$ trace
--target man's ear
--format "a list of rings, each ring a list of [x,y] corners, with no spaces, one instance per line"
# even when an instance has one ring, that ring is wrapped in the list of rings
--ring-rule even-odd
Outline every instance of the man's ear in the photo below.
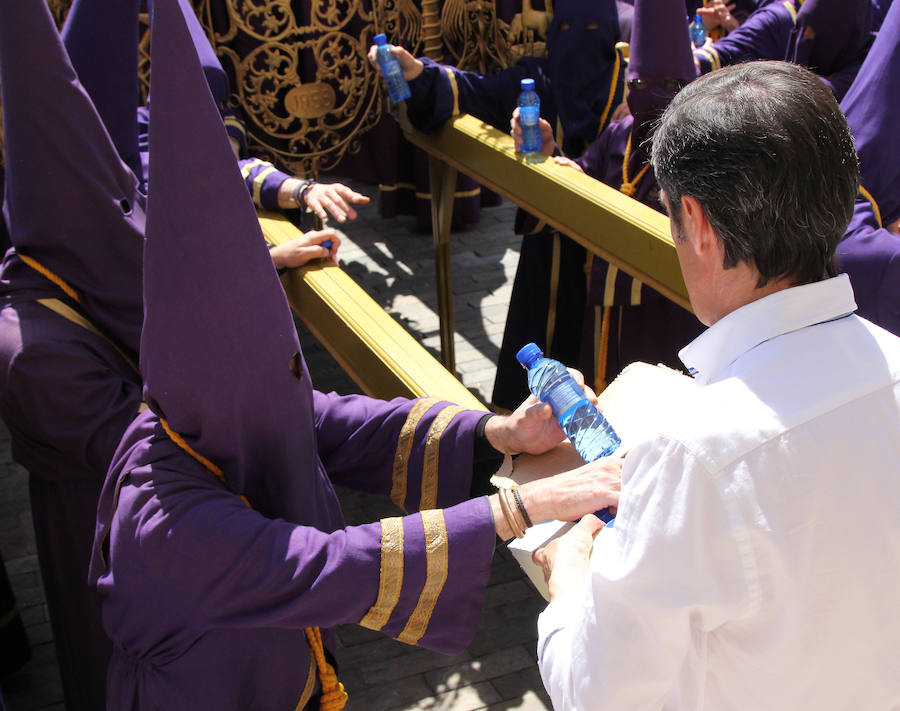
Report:
[[[681,199],[682,207],[682,221],[685,226],[689,241],[697,256],[701,256],[717,246],[717,238],[707,217],[699,202],[693,196],[683,195]]]

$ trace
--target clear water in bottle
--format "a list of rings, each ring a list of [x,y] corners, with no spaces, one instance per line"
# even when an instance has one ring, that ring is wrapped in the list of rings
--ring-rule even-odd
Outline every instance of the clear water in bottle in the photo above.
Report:
[[[387,43],[386,34],[380,33],[374,36],[374,41],[377,46],[376,57],[384,77],[390,99],[394,104],[411,97],[411,92],[398,61],[391,51],[391,45]]]
[[[522,130],[522,142],[521,153],[536,153],[541,150],[542,142],[539,124],[540,110],[540,99],[534,89],[534,79],[522,79],[520,84],[521,92],[517,101],[519,109],[519,123]]]
[[[554,359],[544,358],[538,346],[532,343],[523,347],[517,354],[517,359],[527,369],[529,388],[539,399],[550,404],[554,415],[576,450],[587,463],[616,451],[620,443],[620,439],[604,416],[584,394],[583,390],[563,365]]]

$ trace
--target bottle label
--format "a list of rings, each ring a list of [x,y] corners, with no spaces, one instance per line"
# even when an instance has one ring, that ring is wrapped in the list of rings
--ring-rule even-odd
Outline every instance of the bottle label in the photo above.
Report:
[[[535,106],[524,106],[520,108],[520,124],[537,124],[539,117],[539,107]]]

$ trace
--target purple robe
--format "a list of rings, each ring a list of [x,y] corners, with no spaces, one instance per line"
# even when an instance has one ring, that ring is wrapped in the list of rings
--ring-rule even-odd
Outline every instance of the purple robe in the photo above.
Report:
[[[393,470],[399,442],[415,402],[324,395],[307,390],[308,418],[291,424],[289,436],[308,439],[312,446],[303,461],[296,462],[296,477],[304,483],[306,505],[295,521],[270,519],[249,508],[162,432],[157,418],[148,412],[140,416],[126,433],[112,467],[98,517],[111,523],[107,529],[99,528],[94,563],[107,629],[116,642],[110,667],[109,706],[120,711],[143,708],[198,709],[295,708],[313,671],[303,627],[358,623],[445,654],[458,652],[468,643],[478,624],[496,535],[486,499],[478,498],[446,509],[345,528],[329,479],[371,491],[398,491]],[[474,425],[483,412],[458,412],[442,434],[434,492],[427,500],[447,507],[468,496]],[[417,510],[430,460],[424,454],[431,426],[448,404],[440,403],[427,410],[414,431],[404,483],[408,510]],[[333,633],[325,632],[326,645],[335,653]]]
[[[855,205],[854,214],[843,240],[838,244],[837,261],[839,268],[850,276],[859,315],[900,336],[900,235],[879,227],[872,205],[868,200],[859,199]]]
[[[843,240],[838,246],[837,261],[839,266],[851,279],[860,315],[900,336],[900,236],[884,228],[900,219],[900,167],[896,159],[898,136],[896,128],[896,99],[900,84],[900,70],[897,63],[900,56],[900,7],[892,7],[853,85],[841,104],[854,138],[860,162],[861,183],[865,192],[856,203],[853,217]]]
[[[105,708],[106,668],[112,645],[102,628],[99,595],[88,583],[88,570],[93,537],[96,506],[104,475],[120,438],[141,404],[141,384],[138,374],[106,339],[37,303],[38,298],[60,298],[58,289],[25,266],[10,251],[0,273],[0,414],[10,430],[14,459],[29,470],[29,487],[36,544],[67,707],[86,711]]]

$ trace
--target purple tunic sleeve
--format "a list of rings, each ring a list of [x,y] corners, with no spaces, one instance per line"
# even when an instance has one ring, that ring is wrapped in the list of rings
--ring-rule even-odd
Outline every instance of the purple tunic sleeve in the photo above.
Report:
[[[694,55],[695,61],[701,73],[706,73],[722,67],[746,61],[761,59],[785,59],[791,32],[795,23],[796,11],[791,0],[782,0],[764,6],[750,15],[742,25],[721,39],[711,45],[695,50]]]
[[[247,158],[238,161],[242,176],[249,191],[256,207],[266,210],[275,211],[280,209],[278,205],[278,192],[283,182],[293,176],[279,170],[271,163],[258,158]]]
[[[900,336],[900,235],[879,227],[870,201],[859,199],[856,204],[853,217],[843,240],[838,246],[837,257],[839,267],[849,275],[860,315],[895,334]]]
[[[435,398],[412,400],[400,398],[386,402],[363,396],[342,396],[314,392],[318,451],[330,478],[337,483],[359,490],[388,496],[404,511],[419,511],[452,505],[468,498],[472,479],[473,438],[475,426],[485,412],[468,410]]]
[[[435,131],[449,119],[462,113],[468,113],[504,132],[509,131],[509,122],[520,91],[520,81],[524,78],[534,78],[535,89],[541,100],[541,116],[555,126],[556,120],[556,110],[547,74],[545,61],[528,57],[498,74],[484,75],[438,64],[427,58],[421,58],[425,66],[421,75],[409,83],[412,96],[407,102],[408,117],[415,127],[427,133]]]

